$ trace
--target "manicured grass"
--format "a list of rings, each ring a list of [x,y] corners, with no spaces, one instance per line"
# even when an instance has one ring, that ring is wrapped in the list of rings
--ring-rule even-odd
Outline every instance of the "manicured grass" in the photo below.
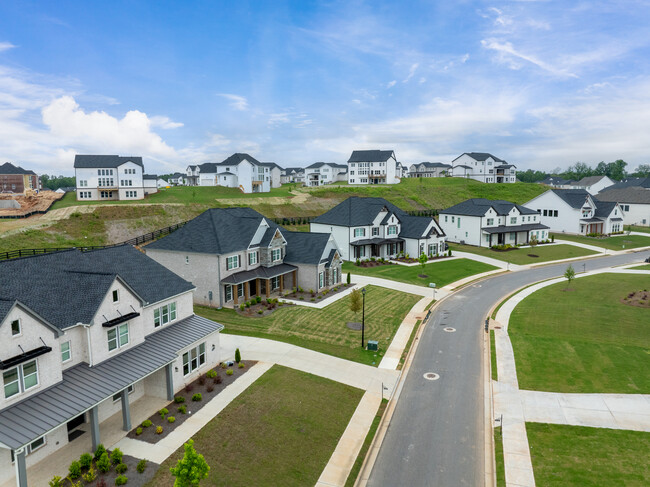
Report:
[[[502,429],[501,427],[495,427],[494,430],[495,452],[496,476],[497,483],[497,487],[506,487],[505,476],[505,469],[503,448]]]
[[[399,362],[397,366],[397,370],[401,370],[403,368],[405,361],[413,342],[415,337],[422,322],[422,320],[417,320],[413,328],[406,345],[401,355]]]
[[[498,381],[497,364],[496,350],[495,343],[495,331],[490,329],[490,346],[491,368],[491,379],[497,381]]]
[[[636,266],[631,268],[631,269],[638,270],[650,270],[650,264],[644,264],[642,265]]]
[[[484,256],[519,265],[524,265],[578,257],[597,254],[597,252],[568,244],[548,245],[539,245],[534,248],[526,247],[508,251],[497,251],[487,248],[457,244],[449,244],[452,249]],[[530,258],[529,254],[539,256]]]
[[[618,250],[642,247],[650,246],[650,235],[646,236],[632,235],[623,235],[603,238],[589,237],[579,235],[555,234],[556,240],[567,240],[587,244],[612,250]]]
[[[635,226],[631,225],[629,226],[625,226],[625,230],[636,231],[634,232],[650,233],[650,227],[646,226]]]
[[[648,276],[627,274],[601,274],[575,279],[568,291],[566,281],[543,288],[523,300],[513,311],[508,329],[514,348],[519,385],[521,389],[574,393],[650,393],[650,330],[649,309],[622,304],[621,300],[631,292],[650,288]]]
[[[361,331],[352,330],[347,327],[346,322],[361,322],[361,311],[356,316],[349,308],[349,295],[319,310],[298,305],[282,307],[265,317],[245,317],[230,309],[218,309],[196,306],[195,310],[197,314],[221,323],[226,327],[222,333],[227,333],[267,338],[282,341],[346,359],[371,365],[378,365],[382,354],[361,349]],[[366,286],[367,292],[365,299],[365,339],[377,340],[381,351],[387,349],[396,331],[410,309],[419,301],[421,297],[389,289],[372,286]]]
[[[376,415],[372,423],[361,449],[345,483],[345,487],[353,487],[359,475],[361,468],[366,457],[367,453],[374,438],[388,403],[388,399],[383,399]]]
[[[193,437],[196,450],[203,455],[211,468],[207,479],[201,482],[201,486],[257,486],[262,487],[314,485],[328,462],[363,394],[362,390],[299,371],[275,365],[213,419]],[[183,456],[182,446],[161,465],[149,487],[171,487],[175,480],[168,470]]]
[[[543,486],[574,486],[578,487],[603,486],[650,486],[650,433],[644,432],[574,426],[533,423],[525,423],[530,447],[536,485]]]
[[[467,277],[496,269],[494,266],[468,259],[456,259],[452,260],[426,264],[423,272],[421,266],[388,265],[366,268],[357,266],[351,262],[344,262],[342,270],[343,272],[387,279],[427,287],[431,282],[435,282],[438,288]],[[429,276],[425,278],[418,277],[420,274]]]

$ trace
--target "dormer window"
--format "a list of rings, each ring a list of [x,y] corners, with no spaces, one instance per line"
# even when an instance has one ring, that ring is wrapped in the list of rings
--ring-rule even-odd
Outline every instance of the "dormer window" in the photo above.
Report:
[[[258,260],[258,256],[257,251],[256,251],[248,253],[248,257],[249,265],[253,265],[257,264]]]
[[[16,319],[11,322],[11,330],[12,336],[20,336],[21,334],[21,329],[20,320]]]
[[[388,227],[387,232],[388,235],[397,235],[397,227],[396,225],[392,225]]]
[[[112,291],[112,297],[113,303],[115,303],[119,302],[119,293],[117,289]]]
[[[276,249],[273,249],[271,254],[272,260],[272,262],[276,262],[281,260],[282,257],[280,248]]]

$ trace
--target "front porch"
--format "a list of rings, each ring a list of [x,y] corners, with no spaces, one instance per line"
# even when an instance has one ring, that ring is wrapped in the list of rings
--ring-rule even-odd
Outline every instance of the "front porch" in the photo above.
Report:
[[[503,225],[492,227],[484,227],[480,230],[482,235],[481,242],[481,246],[491,247],[495,245],[505,245],[507,244],[515,246],[519,244],[527,245],[530,241],[530,236],[533,231],[547,231],[549,227],[540,223],[536,224],[513,225],[511,226]]]
[[[601,234],[606,233],[603,220],[599,218],[594,217],[587,219],[580,219],[580,230],[581,234],[585,235],[594,234]]]
[[[267,299],[273,295],[281,295],[285,289],[291,289],[296,286],[297,280],[297,267],[289,264],[281,264],[271,267],[261,267],[248,271],[239,272],[222,279],[225,305],[232,302],[233,306],[237,306],[241,303],[248,301],[252,297],[261,296],[265,296]]]
[[[354,259],[378,258],[383,258],[388,259],[396,257],[400,253],[404,251],[404,240],[400,238],[377,238],[366,239],[356,241],[349,244],[354,247],[353,256]]]

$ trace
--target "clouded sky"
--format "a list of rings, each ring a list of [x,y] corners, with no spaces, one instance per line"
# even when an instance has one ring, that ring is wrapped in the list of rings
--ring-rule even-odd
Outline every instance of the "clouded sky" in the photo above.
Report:
[[[549,170],[581,161],[591,164],[623,158],[631,168],[650,161],[650,3],[646,1],[421,1],[318,2],[273,0],[268,2],[62,1],[0,2],[0,162],[11,161],[39,172],[71,175],[75,153],[143,155],[148,173],[165,173],[184,169],[189,163],[218,162],[234,152],[248,152],[261,161],[273,161],[283,166],[307,165],[320,160],[344,163],[353,149],[393,149],[401,162],[449,161],[463,152],[487,151],[523,169]]]

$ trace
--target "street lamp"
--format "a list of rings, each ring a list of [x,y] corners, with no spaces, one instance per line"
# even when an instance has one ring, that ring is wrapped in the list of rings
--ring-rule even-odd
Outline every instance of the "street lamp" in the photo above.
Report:
[[[364,343],[365,323],[365,302],[366,288],[364,287],[361,292],[362,294],[362,341],[361,339],[362,350],[364,347]]]

